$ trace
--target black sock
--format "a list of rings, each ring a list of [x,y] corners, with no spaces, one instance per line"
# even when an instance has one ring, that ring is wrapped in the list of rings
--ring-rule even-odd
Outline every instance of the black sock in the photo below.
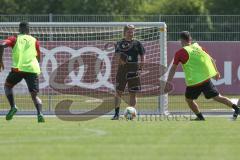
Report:
[[[205,119],[200,111],[198,114],[196,114],[197,117],[202,120],[206,120]]]
[[[33,92],[31,94],[33,102],[37,111],[38,116],[40,114],[42,114],[42,103],[41,99],[37,96],[37,93]]]
[[[12,108],[16,107],[15,104],[14,98],[12,94],[8,95],[7,94],[7,98],[11,107]]]
[[[118,116],[119,114],[120,107],[116,107],[115,110],[115,116]]]
[[[232,107],[235,111],[239,109],[237,106],[238,105],[233,104]]]
[[[43,114],[42,113],[42,104],[36,104],[35,106],[37,111],[37,115]]]
[[[5,93],[5,94],[11,107],[12,108],[16,107],[15,104],[14,97],[13,93],[12,88],[6,86],[4,87]]]

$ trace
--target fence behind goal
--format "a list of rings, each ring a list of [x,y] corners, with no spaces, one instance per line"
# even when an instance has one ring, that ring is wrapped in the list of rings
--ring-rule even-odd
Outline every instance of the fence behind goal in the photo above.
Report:
[[[239,24],[240,19],[240,15],[76,15],[72,14],[66,15],[53,14],[49,14],[33,15],[0,15],[0,22],[17,22],[25,20],[31,22],[129,22],[133,21],[137,22],[141,21],[142,22],[165,22],[168,27],[168,41],[178,41],[178,33],[183,30],[187,30],[191,32],[194,38],[199,41],[240,41],[240,34],[239,30],[240,22]]]
[[[42,72],[40,76],[40,96],[43,101],[43,111],[50,114],[54,112],[56,106],[62,104],[62,102],[69,99],[72,103],[70,111],[78,113],[85,113],[93,110],[92,114],[98,114],[99,110],[94,110],[100,106],[100,110],[104,110],[104,113],[110,113],[114,107],[114,102],[110,99],[114,97],[115,81],[117,66],[116,57],[114,53],[115,43],[123,37],[123,26],[127,24],[134,24],[136,28],[135,38],[142,42],[146,51],[146,62],[144,70],[141,72],[142,90],[138,100],[138,112],[145,114],[157,114],[167,112],[167,95],[160,92],[159,87],[161,83],[166,79],[165,75],[167,63],[167,37],[166,24],[162,22],[110,22],[106,23],[102,22],[96,23],[92,22],[80,23],[66,23],[62,22],[42,23],[30,23],[30,33],[40,41],[42,54],[41,65]],[[32,113],[35,109],[28,92],[25,82],[23,81],[14,88],[16,103],[22,113]],[[18,23],[0,23],[0,39],[2,40],[18,33]],[[6,77],[11,67],[11,48],[5,49],[4,59],[5,69],[1,74],[0,82],[3,86]],[[0,88],[1,100],[1,110],[8,110],[9,106],[5,97],[3,87]],[[123,100],[122,108],[127,105]]]

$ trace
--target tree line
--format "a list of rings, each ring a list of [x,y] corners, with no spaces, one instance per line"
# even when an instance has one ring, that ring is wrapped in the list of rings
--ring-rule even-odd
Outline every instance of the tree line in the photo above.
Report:
[[[183,30],[188,30],[193,33],[197,40],[212,41],[240,41],[240,34],[239,30],[240,26],[240,1],[236,0],[158,0],[120,0],[116,1],[110,0],[0,0],[0,22],[5,22],[26,20],[32,22],[46,22],[50,21],[57,22],[83,22],[90,21],[94,22],[123,21],[159,21],[166,22],[168,26],[168,40],[178,40],[178,33]],[[3,15],[22,15],[23,17],[20,16],[10,17]],[[230,16],[214,16],[216,15],[232,15]],[[47,15],[52,13],[52,19]],[[46,16],[33,16],[36,15],[41,15],[43,14]],[[76,16],[67,16],[69,15],[78,15]]]
[[[240,2],[237,0],[179,0],[121,0],[117,1],[109,0],[23,0],[1,0],[0,7],[0,14],[46,14],[50,13],[57,14],[67,14],[100,15],[129,15],[127,14],[136,15],[156,15],[203,15],[209,14],[214,15],[236,15],[240,14]]]

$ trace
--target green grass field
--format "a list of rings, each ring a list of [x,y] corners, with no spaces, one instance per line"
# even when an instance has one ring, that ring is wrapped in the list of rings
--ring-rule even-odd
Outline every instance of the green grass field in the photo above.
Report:
[[[66,160],[71,159],[94,160],[92,159],[101,160],[154,160],[158,159],[169,160],[211,160],[215,159],[220,160],[239,160],[240,140],[240,120],[234,121],[229,121],[226,117],[222,118],[214,117],[209,118],[204,122],[190,121],[184,118],[178,120],[144,121],[140,118],[133,121],[120,120],[118,121],[110,121],[109,118],[99,118],[91,121],[73,122],[67,122],[59,120],[56,118],[46,118],[46,123],[42,124],[38,124],[35,118],[14,117],[13,121],[7,122],[2,116],[0,119],[0,159],[5,160],[28,160],[32,159],[37,160]]]

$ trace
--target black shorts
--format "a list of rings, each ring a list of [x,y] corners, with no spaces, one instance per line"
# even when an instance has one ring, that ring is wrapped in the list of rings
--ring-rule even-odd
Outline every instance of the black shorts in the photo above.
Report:
[[[185,97],[189,99],[197,99],[200,95],[202,93],[204,94],[205,98],[209,99],[215,97],[219,95],[219,93],[217,89],[211,81],[210,79],[209,81],[205,82],[199,86],[188,87],[186,88]]]
[[[139,70],[137,68],[133,67],[132,68],[126,65],[121,65],[123,66],[119,66],[118,69],[116,77],[116,90],[119,91],[124,92],[127,84],[128,86],[128,90],[130,93],[134,93],[139,91],[141,90],[141,86],[139,74],[137,71]]]
[[[22,79],[24,79],[28,87],[29,92],[37,92],[35,93],[39,92],[39,79],[37,74],[33,73],[19,72],[15,72],[11,71],[7,77],[6,79],[6,83],[5,84],[9,86],[13,87],[20,82],[21,82]]]

